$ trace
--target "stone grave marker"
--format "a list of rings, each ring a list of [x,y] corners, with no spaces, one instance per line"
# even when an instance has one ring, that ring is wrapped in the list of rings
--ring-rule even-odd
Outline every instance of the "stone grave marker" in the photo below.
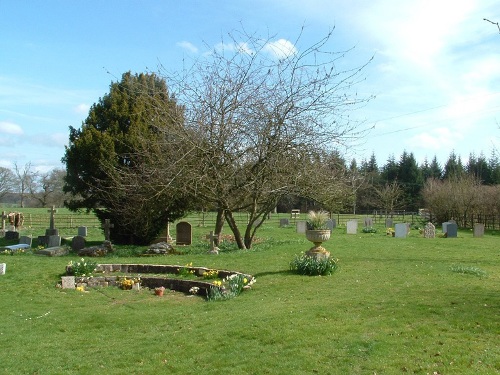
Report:
[[[35,252],[36,255],[40,255],[52,257],[68,255],[68,249],[65,247],[58,246],[60,247],[52,247],[39,250]]]
[[[6,231],[5,234],[5,239],[8,240],[19,240],[20,237],[19,232],[13,231]]]
[[[210,243],[210,248],[209,253],[212,254],[218,254],[219,249],[217,248],[216,244],[216,240],[219,240],[219,236],[215,235],[213,231],[210,231],[209,236],[208,234],[207,239],[209,239]]]
[[[8,217],[6,213],[4,212],[6,211],[2,211],[1,218],[1,226],[2,236],[5,232],[5,219]]]
[[[65,276],[61,277],[61,283],[62,289],[75,289],[75,276]]]
[[[48,242],[47,246],[50,248],[51,247],[57,247],[61,246],[61,236],[56,235],[52,235],[48,237]]]
[[[373,218],[369,217],[365,217],[364,220],[364,226],[365,228],[369,228],[373,227]]]
[[[6,263],[0,263],[0,275],[4,275],[6,271]]]
[[[388,228],[392,228],[393,226],[393,219],[388,218],[388,219],[385,220],[385,227]]]
[[[297,221],[296,224],[296,232],[300,234],[305,234],[307,229],[307,222],[305,221]]]
[[[435,226],[430,222],[429,222],[425,225],[424,230],[424,238],[435,238]]]
[[[81,226],[79,227],[78,228],[78,236],[86,237],[88,234],[88,228],[85,226]]]
[[[473,236],[476,237],[483,237],[484,235],[485,229],[485,225],[481,223],[475,223],[474,225]]]
[[[105,219],[105,222],[103,226],[104,233],[105,239],[105,241],[110,241],[110,229],[114,228],[114,223],[113,225],[110,221],[110,219]]]
[[[451,222],[450,224],[449,222],[446,228],[447,229],[446,236],[448,238],[456,238],[458,233],[458,227],[456,223]]]
[[[71,242],[71,247],[73,251],[78,251],[84,248],[85,248],[85,239],[83,236],[79,235],[74,237],[73,238]]]
[[[190,223],[188,222],[179,222],[176,226],[176,244],[179,245],[191,245],[192,241],[192,227]]]
[[[357,234],[358,225],[358,221],[356,220],[349,220],[348,222],[347,220],[346,226],[347,234]]]
[[[55,228],[55,213],[57,213],[57,208],[56,210],[54,204],[47,212],[51,213],[50,214],[49,230],[48,228],[46,231],[45,236],[49,237],[50,236],[54,235],[58,235],[58,229]]]
[[[326,228],[330,230],[330,231],[334,231],[333,230],[336,226],[336,220],[334,219],[328,219],[326,222]]]
[[[447,228],[448,224],[452,223],[449,221],[446,222],[443,222],[442,225],[442,233],[446,234],[447,232]]]
[[[281,218],[280,221],[280,227],[285,227],[289,225],[289,219],[287,218]]]
[[[408,227],[406,223],[399,223],[395,225],[395,237],[400,238],[406,238],[408,233]]]
[[[29,246],[30,248],[32,245],[32,237],[28,236],[21,236],[19,240],[19,244],[25,244]]]

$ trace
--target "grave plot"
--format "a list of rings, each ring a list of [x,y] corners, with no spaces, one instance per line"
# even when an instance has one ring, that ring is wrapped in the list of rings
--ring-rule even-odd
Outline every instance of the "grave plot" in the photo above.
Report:
[[[251,275],[233,271],[212,269],[201,267],[170,265],[136,264],[97,264],[92,276],[66,276],[62,277],[61,287],[67,289],[116,286],[125,289],[135,289],[146,288],[154,290],[162,288],[183,292],[183,293],[203,296],[210,300],[221,300],[235,297],[245,289],[249,289],[256,279]],[[67,274],[71,274],[72,270],[67,266]]]

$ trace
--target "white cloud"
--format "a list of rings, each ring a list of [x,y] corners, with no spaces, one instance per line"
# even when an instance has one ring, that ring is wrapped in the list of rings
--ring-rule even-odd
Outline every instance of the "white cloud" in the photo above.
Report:
[[[0,133],[8,134],[13,135],[22,135],[23,133],[22,127],[14,123],[6,121],[0,121]]]
[[[272,54],[279,59],[285,59],[298,53],[297,49],[294,44],[289,41],[285,39],[279,39],[279,40],[272,42],[267,43],[264,47],[264,50]]]
[[[177,43],[177,46],[181,47],[181,48],[186,50],[192,53],[196,53],[198,52],[198,48],[194,45],[191,43],[187,41],[182,41]]]
[[[78,105],[74,108],[75,113],[80,114],[86,114],[89,112],[90,106],[90,105],[83,103],[82,103]]]

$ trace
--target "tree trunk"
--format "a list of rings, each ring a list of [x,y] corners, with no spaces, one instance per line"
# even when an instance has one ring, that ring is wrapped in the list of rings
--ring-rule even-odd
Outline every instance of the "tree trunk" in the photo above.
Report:
[[[217,213],[214,235],[215,233],[216,237],[214,240],[214,244],[218,247],[220,242],[220,237],[223,227],[225,219],[225,210],[221,208],[218,208]]]
[[[242,237],[231,211],[227,210],[226,209],[224,215],[225,213],[226,220],[229,226],[232,231],[235,238],[235,240],[239,249],[247,249],[245,245]]]

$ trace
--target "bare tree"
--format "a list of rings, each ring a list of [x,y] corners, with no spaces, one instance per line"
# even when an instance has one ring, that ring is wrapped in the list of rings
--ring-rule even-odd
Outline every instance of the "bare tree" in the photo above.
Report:
[[[361,73],[364,66],[342,69],[342,58],[350,51],[333,52],[326,50],[332,32],[313,45],[299,51],[300,37],[293,43],[283,41],[276,43],[270,38],[265,39],[242,32],[229,35],[229,44],[225,41],[206,58],[198,61],[190,69],[178,74],[163,72],[169,87],[185,108],[185,123],[172,138],[171,128],[164,138],[167,144],[164,148],[175,147],[181,141],[190,152],[182,157],[191,161],[189,176],[185,189],[219,211],[216,232],[220,232],[224,218],[233,233],[239,248],[250,248],[256,231],[276,205],[280,198],[290,193],[313,197],[324,189],[319,185],[331,183],[331,178],[324,178],[311,167],[312,162],[321,151],[343,146],[362,135],[360,124],[350,118],[350,113],[371,98],[358,96],[354,88],[362,80]],[[239,211],[248,212],[248,220],[242,231],[233,214]],[[311,186],[309,181],[317,181],[317,186]],[[174,138],[176,143],[168,144]]]
[[[13,172],[9,169],[8,168],[0,167],[0,200],[6,195],[12,191],[15,185],[15,176]]]
[[[66,171],[62,169],[55,169],[51,171],[37,175],[32,184],[29,185],[29,189],[30,197],[39,203],[40,207],[46,207],[49,205],[63,206],[64,202],[64,197],[65,195],[63,191],[64,182],[64,178],[66,174]]]
[[[377,204],[385,210],[386,215],[394,210],[400,206],[402,197],[404,192],[400,185],[397,181],[394,181],[378,187],[376,186],[373,187],[376,195],[375,199]]]
[[[25,167],[19,167],[16,161],[14,164],[15,174],[17,177],[17,184],[18,188],[17,191],[19,195],[20,199],[20,206],[25,208],[25,200],[28,195],[30,190],[38,174],[32,170],[31,161],[23,166]]]

